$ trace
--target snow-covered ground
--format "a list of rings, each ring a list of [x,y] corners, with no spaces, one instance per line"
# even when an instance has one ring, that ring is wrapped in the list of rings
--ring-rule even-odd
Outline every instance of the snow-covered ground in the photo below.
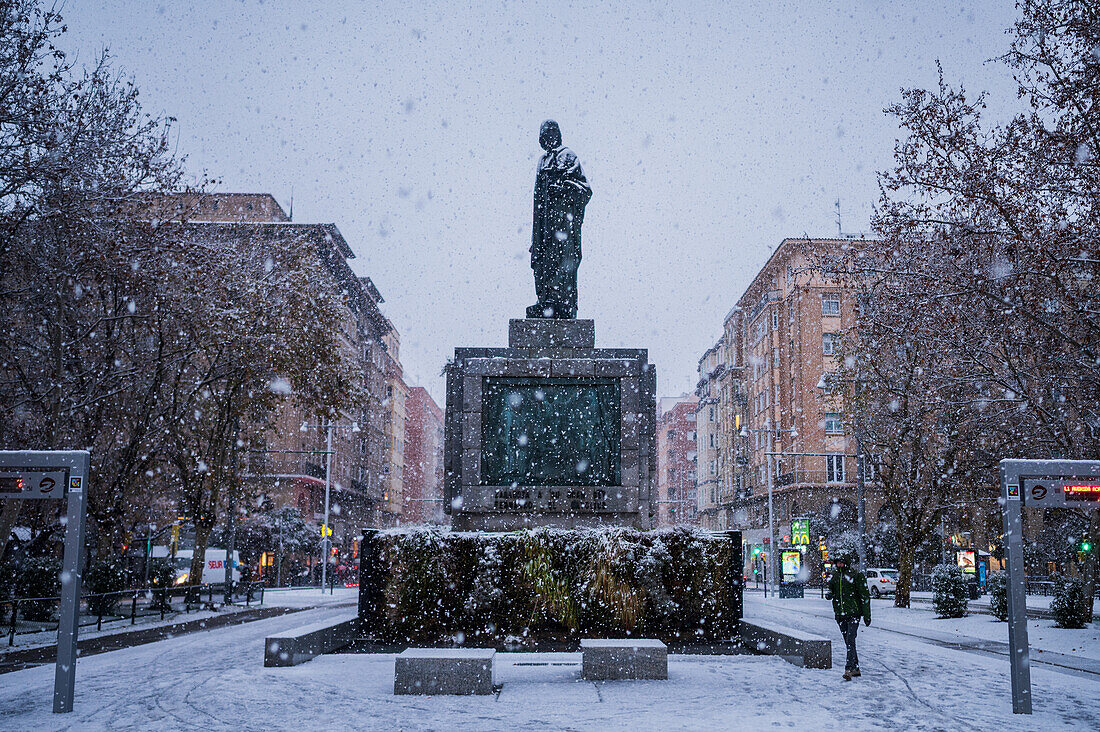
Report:
[[[269,589],[264,592],[264,606],[292,607],[297,608],[305,607],[342,606],[357,605],[359,588],[337,587],[331,590],[322,591],[315,588],[291,588]]]
[[[957,619],[939,619],[929,607],[918,605],[908,609],[894,607],[892,599],[872,600],[872,628],[887,629],[895,632],[921,636],[936,640],[963,639],[975,639],[1008,642],[1008,625],[990,615],[973,614]],[[1093,623],[1079,630],[1056,628],[1051,619],[1030,619],[1028,625],[1029,642],[1033,660],[1041,659],[1042,653],[1064,653],[1100,660],[1100,623]],[[780,614],[785,620],[790,612],[814,616],[812,627],[823,626],[816,618],[825,618],[824,629],[831,633],[836,643],[841,642],[834,622],[831,628],[828,622],[833,618],[831,602],[814,597],[783,600],[746,595],[746,617],[763,617],[765,613]],[[861,633],[869,629],[861,627]]]
[[[875,605],[876,623],[859,631],[863,677],[846,684],[840,678],[840,666],[828,671],[801,669],[773,657],[671,656],[668,681],[580,682],[578,654],[498,654],[498,675],[504,686],[499,695],[484,697],[398,697],[393,695],[393,655],[328,655],[294,668],[263,668],[263,637],[298,626],[336,618],[348,613],[340,604],[228,628],[222,628],[89,657],[79,663],[74,714],[51,715],[52,666],[34,668],[0,676],[0,729],[142,730],[157,729],[263,730],[270,729],[476,729],[690,729],[755,730],[767,727],[833,730],[895,729],[918,730],[1011,729],[1060,730],[1100,728],[1100,675],[1033,665],[1035,715],[1030,718],[1011,715],[1006,658],[958,650],[886,629],[892,623],[918,630],[934,623],[930,613],[917,610],[895,616]],[[765,601],[749,595],[745,614],[809,629],[834,639],[834,662],[842,661],[843,648],[833,619],[814,614],[828,607],[819,601]]]
[[[180,602],[175,603],[176,610],[166,613],[163,620],[155,613],[136,617],[135,623],[131,624],[128,616],[103,621],[102,629],[97,630],[95,625],[83,625],[79,631],[79,638],[84,639],[130,632],[134,630],[152,628],[211,618],[265,606],[300,608],[331,606],[353,606],[357,603],[358,589],[337,587],[331,594],[328,590],[322,594],[319,589],[294,589],[288,588],[265,591],[263,606],[258,603],[258,595],[248,607],[242,603],[229,607],[220,606],[216,611],[200,610],[185,613]],[[48,629],[40,632],[16,634],[14,645],[8,646],[6,636],[0,641],[0,655],[8,651],[52,645],[57,641],[57,629]]]

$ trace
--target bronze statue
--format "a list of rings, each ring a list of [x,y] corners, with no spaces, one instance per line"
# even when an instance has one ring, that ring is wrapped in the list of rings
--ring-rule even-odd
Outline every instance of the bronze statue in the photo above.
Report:
[[[528,307],[526,313],[528,318],[575,318],[577,311],[577,272],[581,259],[581,230],[585,208],[592,194],[575,153],[563,145],[558,124],[551,119],[541,125],[539,141],[546,153],[539,159],[535,185],[531,260],[538,303]]]

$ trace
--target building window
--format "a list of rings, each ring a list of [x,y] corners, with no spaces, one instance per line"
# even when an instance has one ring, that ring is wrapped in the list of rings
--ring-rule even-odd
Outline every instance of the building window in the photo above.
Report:
[[[715,436],[712,432],[709,436],[709,446],[712,448],[716,447],[715,446]]]
[[[834,434],[843,433],[843,424],[840,415],[835,413],[825,414],[824,425],[825,432]]]
[[[779,383],[775,383],[775,403],[778,404],[781,402],[780,387]]]
[[[709,408],[709,420],[710,422],[714,422],[715,418],[715,414],[714,407],[712,406],[710,407]]]
[[[844,454],[830,454],[826,456],[826,477],[828,483],[844,483]]]
[[[822,346],[824,355],[835,355],[839,344],[839,335],[835,333],[822,333]]]
[[[773,330],[778,329],[778,322],[779,314],[778,309],[773,309],[772,314],[772,326]]]
[[[840,299],[838,294],[824,294],[822,297],[822,314],[830,316],[840,316]]]

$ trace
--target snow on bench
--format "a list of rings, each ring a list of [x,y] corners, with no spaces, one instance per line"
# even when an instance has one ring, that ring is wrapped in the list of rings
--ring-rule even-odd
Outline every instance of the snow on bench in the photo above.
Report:
[[[793,663],[807,668],[828,669],[832,667],[831,640],[788,627],[757,620],[751,621],[741,620],[741,632],[743,643],[750,651],[761,654],[780,656]]]
[[[433,695],[440,694],[463,695],[486,695],[494,693],[496,683],[495,660],[496,651],[492,649],[462,648],[409,648],[395,656],[394,695]]]
[[[293,629],[285,633],[265,638],[265,653],[264,666],[269,667],[292,666],[307,662],[317,655],[330,652],[348,645],[354,640],[358,627],[358,615],[347,618],[326,621]]]
[[[581,639],[582,661],[582,678],[589,680],[654,679],[664,680],[668,678],[667,647],[663,642],[653,639]]]

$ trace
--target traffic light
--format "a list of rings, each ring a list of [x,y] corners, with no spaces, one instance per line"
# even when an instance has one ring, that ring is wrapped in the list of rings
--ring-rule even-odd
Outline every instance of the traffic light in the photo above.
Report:
[[[761,554],[761,550],[759,546],[754,546],[753,549],[753,556],[754,558],[758,558]]]
[[[1079,546],[1079,551],[1083,553],[1090,553],[1092,550],[1092,545],[1089,537],[1086,535],[1081,538]]]

